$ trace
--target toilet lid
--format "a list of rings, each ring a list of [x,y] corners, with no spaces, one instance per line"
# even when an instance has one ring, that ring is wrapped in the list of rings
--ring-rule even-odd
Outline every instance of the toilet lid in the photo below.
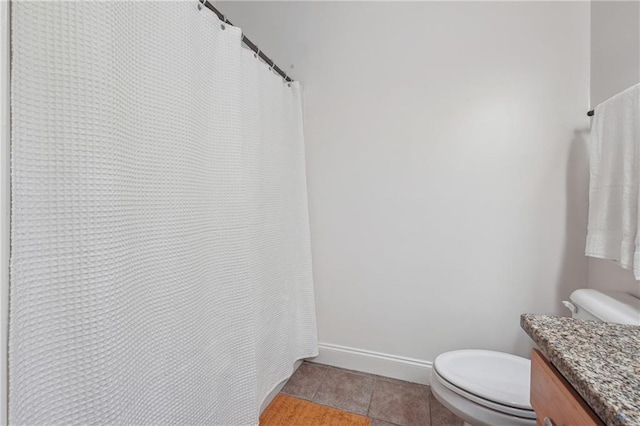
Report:
[[[438,356],[434,362],[433,367],[439,375],[450,383],[470,393],[499,404],[526,410],[532,410],[529,400],[530,396],[530,360],[517,356],[499,352],[484,350],[461,350],[444,353]]]

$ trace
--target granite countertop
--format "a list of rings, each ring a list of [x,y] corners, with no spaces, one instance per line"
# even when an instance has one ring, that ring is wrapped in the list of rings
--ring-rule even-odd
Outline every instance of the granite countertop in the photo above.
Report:
[[[581,320],[570,318],[541,315],[523,314],[521,318],[521,326],[540,348],[549,360],[582,397],[597,415],[609,426],[622,425],[640,425],[640,327],[636,326]]]

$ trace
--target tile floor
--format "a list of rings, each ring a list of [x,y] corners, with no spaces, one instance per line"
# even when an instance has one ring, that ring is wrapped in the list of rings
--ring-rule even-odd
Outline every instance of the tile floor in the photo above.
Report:
[[[372,421],[371,426],[461,426],[463,422],[436,400],[427,386],[402,381],[394,379],[327,366],[308,362],[304,362],[284,386],[282,393],[328,406],[370,417]]]

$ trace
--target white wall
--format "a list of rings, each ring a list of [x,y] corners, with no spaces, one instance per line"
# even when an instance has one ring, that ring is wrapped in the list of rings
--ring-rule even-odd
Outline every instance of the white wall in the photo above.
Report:
[[[592,1],[591,7],[591,102],[593,106],[640,81],[640,1]],[[589,259],[589,287],[602,290],[624,291],[640,296],[640,283],[635,280],[631,271],[623,270],[613,262],[597,259]]]
[[[488,348],[526,355],[531,344],[518,324],[521,312],[564,313],[560,303],[573,289],[586,286],[587,261],[583,254],[587,207],[585,146],[578,131],[588,127],[589,63],[589,2],[271,2],[217,3],[224,14],[305,86],[305,127],[313,254],[320,342],[428,361],[441,352],[461,348]]]

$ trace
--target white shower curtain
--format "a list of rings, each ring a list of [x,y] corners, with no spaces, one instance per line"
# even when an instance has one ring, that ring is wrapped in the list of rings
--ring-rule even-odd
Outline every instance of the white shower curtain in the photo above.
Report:
[[[260,404],[273,387],[291,373],[294,360],[317,353],[299,84],[287,84],[241,45],[241,29],[224,25],[207,9],[198,10],[196,2],[13,2],[12,10],[12,243],[9,354],[9,421],[17,425],[123,424],[236,425],[257,424]]]

